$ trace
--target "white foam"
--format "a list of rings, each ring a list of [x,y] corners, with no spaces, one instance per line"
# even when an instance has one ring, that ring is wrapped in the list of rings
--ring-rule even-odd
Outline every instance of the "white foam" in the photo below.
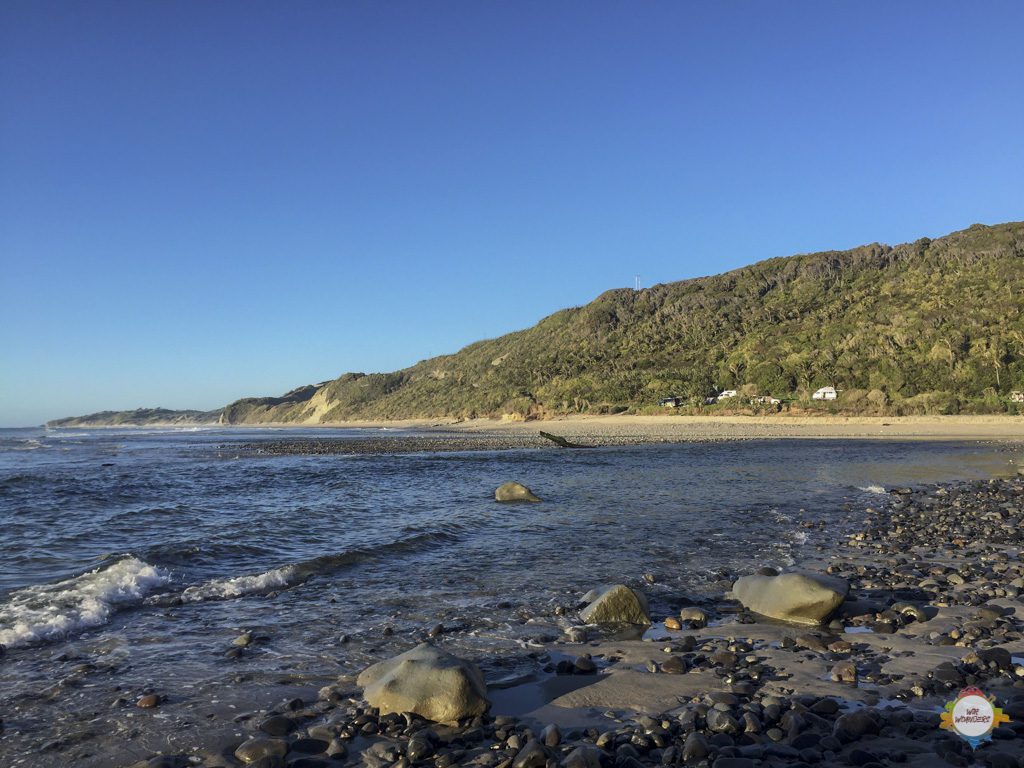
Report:
[[[40,440],[29,438],[31,439],[17,440],[14,446],[12,446],[11,450],[18,451],[28,451],[40,449],[43,445]]]
[[[101,567],[82,575],[55,584],[37,585],[17,590],[10,594],[6,603],[0,606],[0,644],[15,647],[46,641],[61,639],[77,631],[105,624],[119,606],[139,603],[152,588],[165,584],[168,578],[154,567],[134,557],[126,557],[106,567]]]
[[[859,490],[869,493],[878,494],[886,494],[887,492],[885,488],[881,486],[877,485],[870,485],[863,487],[858,487]]]
[[[267,591],[275,588],[289,586],[297,570],[292,566],[284,566],[260,574],[213,580],[200,585],[187,588],[182,594],[181,599],[187,602],[198,602],[206,600],[227,599]]]

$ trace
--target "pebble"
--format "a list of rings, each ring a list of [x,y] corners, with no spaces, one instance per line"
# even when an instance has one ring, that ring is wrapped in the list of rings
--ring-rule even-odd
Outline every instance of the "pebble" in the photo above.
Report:
[[[541,731],[540,738],[541,742],[547,747],[557,747],[561,743],[562,735],[557,725],[553,724],[550,724]]]
[[[706,627],[708,624],[709,618],[706,612],[700,608],[696,607],[687,607],[680,610],[680,619],[688,624],[694,629]]]
[[[576,674],[592,674],[596,672],[597,668],[595,662],[591,659],[587,657],[578,657],[574,663],[574,670]]]
[[[687,665],[685,660],[681,656],[672,655],[661,664],[661,671],[670,674],[684,674],[687,670]]]
[[[244,742],[236,749],[234,754],[237,759],[247,766],[264,758],[283,757],[288,753],[288,742],[283,739],[274,739],[255,737]]]
[[[831,679],[835,682],[856,684],[858,679],[857,667],[853,661],[843,661],[834,665],[830,673]]]
[[[295,728],[295,724],[291,719],[281,716],[272,716],[263,720],[258,726],[260,730],[269,735],[275,737],[283,737],[287,735]]]

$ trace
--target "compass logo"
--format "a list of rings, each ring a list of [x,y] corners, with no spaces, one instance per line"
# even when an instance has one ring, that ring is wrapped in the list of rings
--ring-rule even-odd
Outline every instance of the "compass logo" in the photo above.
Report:
[[[940,727],[954,732],[968,742],[974,750],[982,743],[991,740],[993,730],[1002,723],[1009,723],[1011,719],[999,708],[994,706],[995,696],[986,696],[980,689],[969,687],[962,690],[954,700],[946,704],[941,716]]]

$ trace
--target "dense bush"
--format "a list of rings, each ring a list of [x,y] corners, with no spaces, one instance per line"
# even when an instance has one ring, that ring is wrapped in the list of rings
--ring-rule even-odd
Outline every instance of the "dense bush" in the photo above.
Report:
[[[819,412],[935,414],[966,412],[1006,412],[1008,391],[1024,387],[1024,223],[978,226],[941,238],[893,247],[875,244],[850,250],[772,259],[722,275],[661,285],[640,291],[621,289],[607,292],[585,307],[559,311],[530,329],[470,345],[456,354],[434,358],[392,374],[349,374],[322,386],[319,398],[330,406],[315,412],[324,420],[511,413],[585,413],[624,407],[643,409],[670,395],[699,403],[711,392],[728,388],[773,395]],[[230,421],[290,421],[308,418],[317,399],[303,389],[294,397],[245,400],[228,407]],[[810,393],[827,384],[845,391],[838,402],[812,403]]]

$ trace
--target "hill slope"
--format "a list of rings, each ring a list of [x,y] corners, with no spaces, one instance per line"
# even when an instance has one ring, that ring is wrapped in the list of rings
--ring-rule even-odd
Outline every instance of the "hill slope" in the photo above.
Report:
[[[470,345],[455,354],[433,358],[392,374],[349,374],[324,384],[304,386],[280,397],[241,399],[223,409],[222,423],[307,422],[448,416],[537,415],[564,412],[605,412],[648,407],[662,396],[702,397],[717,387],[805,400],[816,387],[832,384],[845,391],[838,406],[850,411],[888,413],[999,412],[1007,409],[1007,392],[1024,386],[1024,221],[988,227],[980,225],[934,240],[925,239],[895,247],[874,244],[849,250],[772,259],[720,275],[660,285],[639,291],[610,290],[586,306],[559,311],[528,329]]]
[[[78,417],[68,417],[47,422],[47,427],[70,427],[155,426],[191,426],[217,424],[222,411],[173,410],[161,408],[141,408],[128,411],[105,411]]]

